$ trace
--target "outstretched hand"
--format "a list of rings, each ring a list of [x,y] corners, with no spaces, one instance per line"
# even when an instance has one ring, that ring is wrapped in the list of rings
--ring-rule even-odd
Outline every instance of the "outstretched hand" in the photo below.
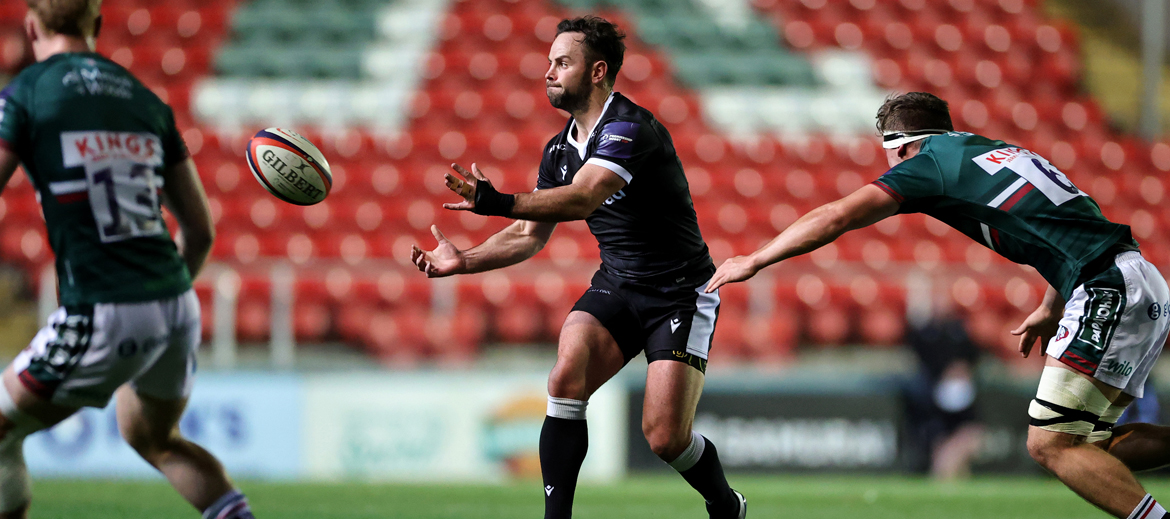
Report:
[[[705,291],[707,293],[711,293],[715,291],[724,284],[743,281],[751,278],[759,271],[759,267],[755,266],[754,262],[750,256],[737,256],[727,260],[719,267],[714,275],[708,282]]]
[[[421,272],[425,273],[428,278],[444,277],[461,273],[466,270],[466,261],[462,251],[449,241],[437,227],[432,225],[431,230],[438,243],[433,251],[424,251],[416,245],[412,245],[411,260]]]
[[[1053,312],[1046,305],[1042,305],[1030,314],[1018,328],[1012,331],[1012,335],[1020,336],[1018,350],[1024,358],[1028,357],[1038,338],[1042,342],[1040,352],[1041,357],[1046,356],[1045,349],[1047,344],[1058,331],[1060,315]]]
[[[457,164],[452,164],[451,167],[459,176],[449,173],[445,173],[446,186],[464,199],[461,203],[444,203],[442,207],[452,210],[463,210],[470,211],[475,209],[475,200],[476,188],[478,181],[488,181],[474,162],[470,172]]]

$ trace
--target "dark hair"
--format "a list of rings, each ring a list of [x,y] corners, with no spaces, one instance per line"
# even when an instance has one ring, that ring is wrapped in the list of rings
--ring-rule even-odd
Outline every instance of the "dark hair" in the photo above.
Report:
[[[877,128],[879,133],[890,131],[943,130],[954,131],[947,102],[932,94],[924,92],[912,92],[900,95],[890,95],[877,112]]]
[[[585,57],[590,64],[603,60],[607,65],[607,71],[606,78],[610,85],[614,83],[622,65],[626,48],[624,41],[626,35],[614,24],[602,18],[595,16],[585,16],[577,18],[562,20],[557,27],[557,35],[568,32],[578,32],[584,35],[583,41]]]
[[[27,7],[36,14],[47,31],[65,36],[82,37],[96,36],[97,26],[96,20],[100,16],[101,0],[26,0]]]

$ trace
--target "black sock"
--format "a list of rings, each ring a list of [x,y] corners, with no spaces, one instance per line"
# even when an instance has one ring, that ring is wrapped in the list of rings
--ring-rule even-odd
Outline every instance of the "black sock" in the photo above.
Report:
[[[539,455],[546,497],[545,502],[545,519],[567,519],[571,517],[574,495],[579,472],[588,448],[588,437],[586,421],[582,419],[569,419],[546,416],[541,432],[539,448]]]
[[[669,464],[675,468],[690,485],[698,491],[709,504],[720,506],[738,502],[725,477],[715,446],[708,439],[694,432],[691,446],[674,461]]]

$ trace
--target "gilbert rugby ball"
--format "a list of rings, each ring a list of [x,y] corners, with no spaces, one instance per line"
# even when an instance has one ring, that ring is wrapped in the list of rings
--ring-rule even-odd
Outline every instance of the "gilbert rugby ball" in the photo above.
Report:
[[[246,157],[250,170],[264,188],[279,199],[295,205],[311,205],[323,201],[331,190],[332,180],[330,166],[318,148],[307,139],[296,132],[279,128],[267,128],[256,133],[247,144]]]

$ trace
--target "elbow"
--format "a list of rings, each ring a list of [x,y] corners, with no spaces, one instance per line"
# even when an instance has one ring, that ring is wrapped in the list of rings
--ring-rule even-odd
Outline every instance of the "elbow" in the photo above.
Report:
[[[825,229],[825,234],[829,241],[832,241],[851,229],[852,222],[849,215],[843,209],[833,206],[825,207],[821,223],[822,228]]]
[[[570,216],[572,220],[584,220],[589,216],[595,211],[597,207],[593,206],[586,205],[577,208],[573,210],[569,216]]]
[[[574,197],[563,204],[561,214],[563,221],[567,221],[584,220],[594,212],[601,205],[603,201],[598,201],[589,196],[582,195]]]
[[[215,237],[215,233],[214,229],[209,229],[205,231],[184,232],[183,241],[184,248],[191,252],[196,252],[202,254],[210,251],[214,242]]]

